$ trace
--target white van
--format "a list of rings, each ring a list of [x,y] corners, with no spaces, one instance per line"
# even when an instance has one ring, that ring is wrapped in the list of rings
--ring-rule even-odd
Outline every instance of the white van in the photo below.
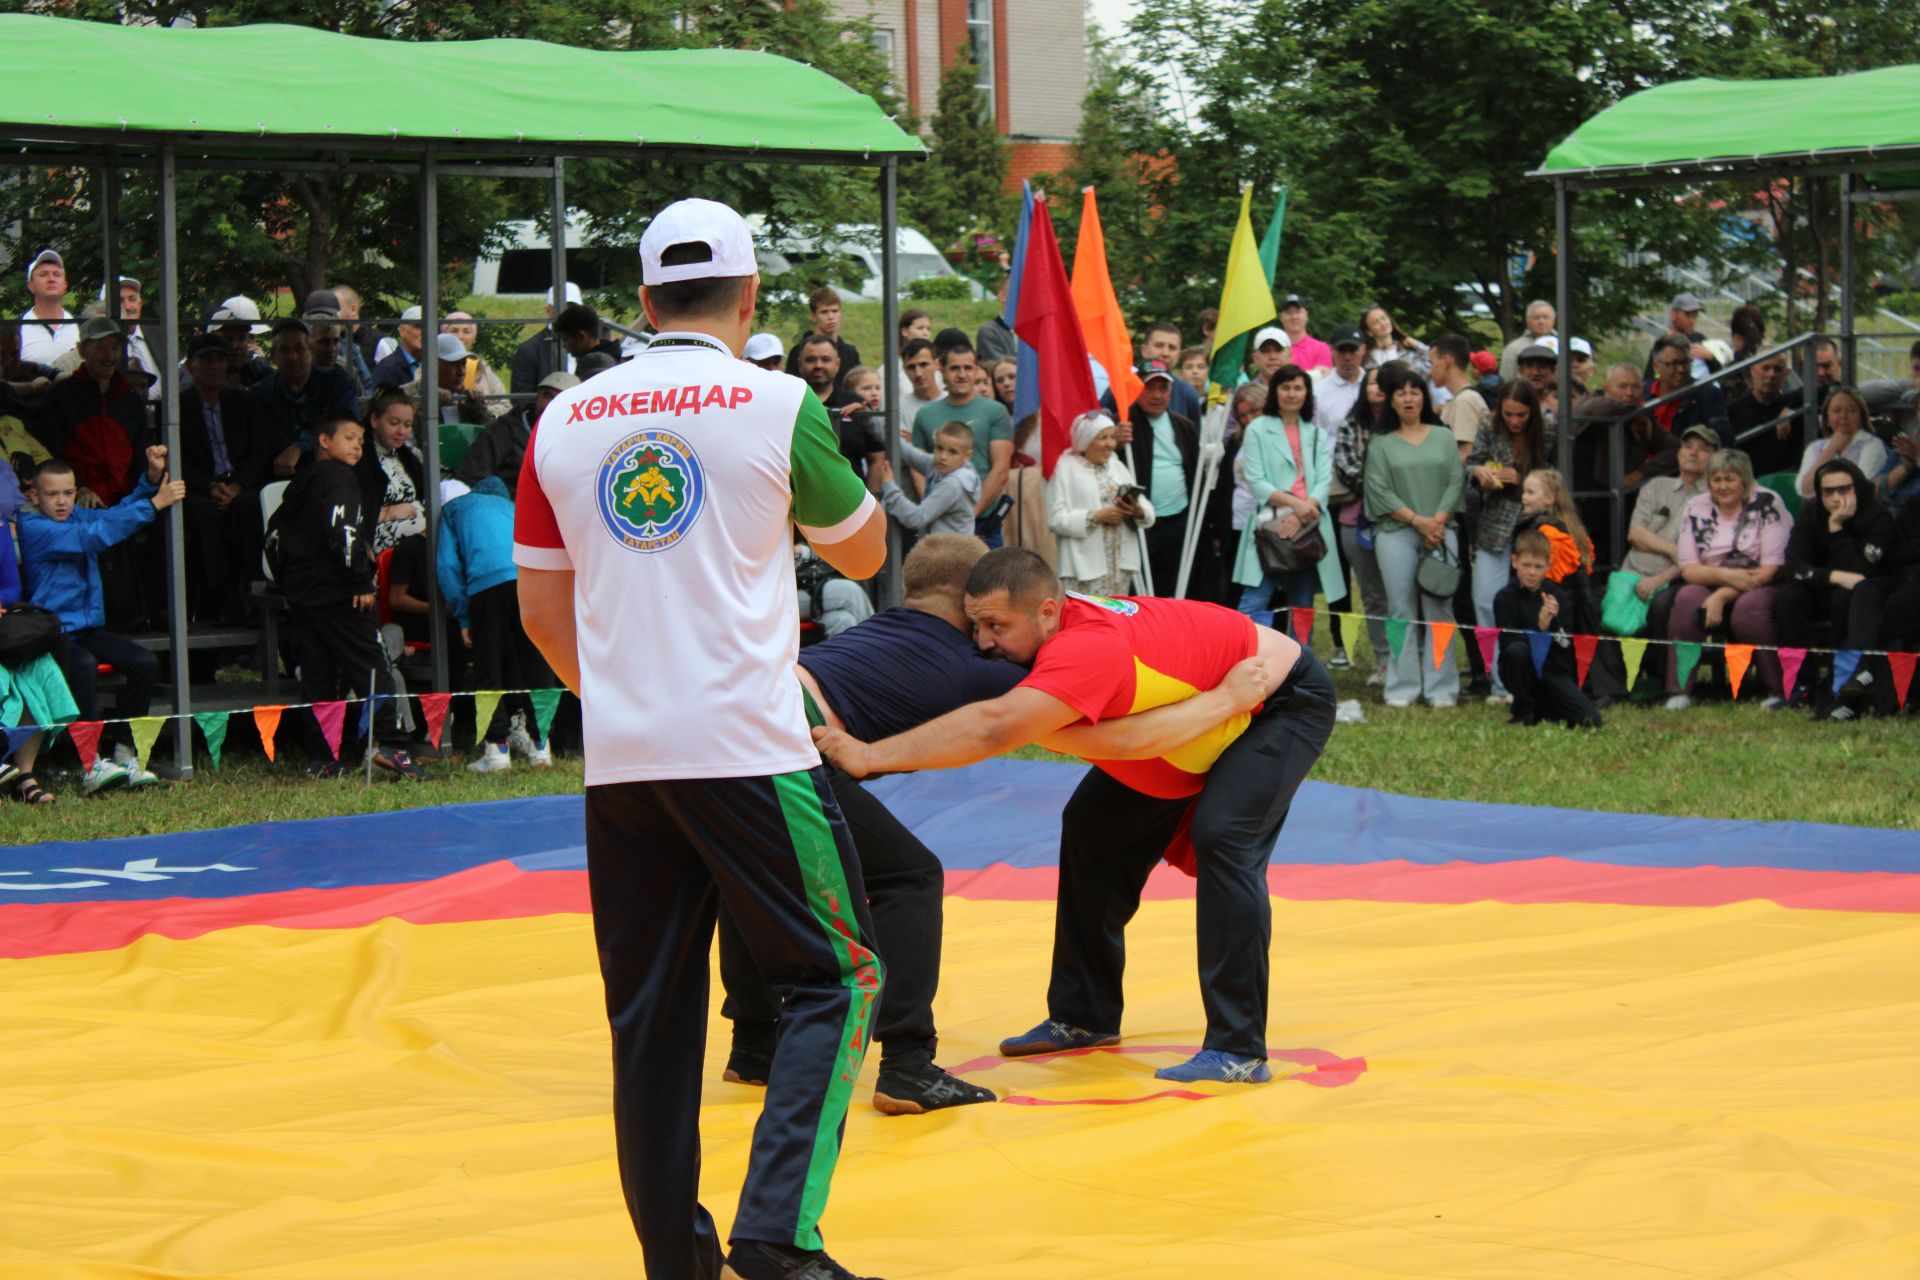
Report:
[[[851,300],[879,300],[882,292],[878,226],[846,226],[831,241],[790,235],[769,244],[764,240],[764,218],[757,214],[747,218],[759,246],[757,254],[763,273],[773,276],[829,253],[854,260],[859,281],[833,280],[833,287]],[[546,219],[508,222],[508,245],[498,253],[476,261],[471,292],[479,296],[517,295],[544,296],[551,282],[551,251]],[[638,284],[639,266],[635,247],[569,247],[568,270],[570,278],[585,290]],[[956,272],[928,237],[917,230],[901,226],[895,231],[902,296],[909,281],[930,276],[955,276]],[[583,213],[568,214],[569,246],[587,245],[589,228]],[[977,301],[987,296],[980,284],[970,281],[970,292]]]

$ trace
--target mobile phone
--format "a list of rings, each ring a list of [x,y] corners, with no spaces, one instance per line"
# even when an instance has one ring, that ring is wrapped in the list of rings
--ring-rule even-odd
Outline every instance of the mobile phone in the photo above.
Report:
[[[1124,487],[1120,492],[1119,497],[1120,501],[1134,501],[1147,495],[1147,491],[1145,487],[1136,484]]]

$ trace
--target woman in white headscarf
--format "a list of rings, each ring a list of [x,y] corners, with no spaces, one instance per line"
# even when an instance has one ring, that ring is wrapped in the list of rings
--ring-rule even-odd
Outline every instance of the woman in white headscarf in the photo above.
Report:
[[[1091,595],[1120,596],[1140,593],[1141,541],[1138,531],[1154,523],[1152,506],[1125,463],[1118,457],[1115,424],[1104,412],[1085,413],[1071,425],[1071,450],[1059,457],[1048,487],[1049,526],[1058,540],[1058,574],[1067,589]]]

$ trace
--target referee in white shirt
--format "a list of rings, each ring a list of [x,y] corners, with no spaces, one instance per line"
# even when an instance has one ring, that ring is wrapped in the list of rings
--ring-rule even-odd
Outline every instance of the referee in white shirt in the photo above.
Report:
[[[825,409],[803,381],[735,359],[750,334],[758,281],[751,236],[736,211],[708,200],[680,200],[655,216],[641,240],[643,308],[658,337],[638,356],[554,398],[528,441],[517,501],[515,544],[523,624],[550,663],[582,700],[586,753],[586,845],[595,930],[613,1035],[616,1137],[622,1182],[650,1275],[659,1280],[853,1280],[823,1249],[818,1229],[882,979],[852,841],[810,739],[799,685],[791,675],[799,643],[790,542],[796,524],[822,558],[852,578],[870,577],[885,560],[885,516],[842,457]],[[707,966],[719,902],[739,924],[759,971],[784,1000],[784,1019],[724,1268],[715,1223],[698,1201],[701,1074],[709,1006]]]

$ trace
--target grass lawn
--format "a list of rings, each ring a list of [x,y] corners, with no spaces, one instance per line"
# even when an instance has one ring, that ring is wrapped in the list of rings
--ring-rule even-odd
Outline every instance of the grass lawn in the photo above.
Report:
[[[1313,777],[1326,782],[1436,798],[1607,811],[1920,829],[1912,786],[1920,753],[1920,720],[1910,716],[1840,725],[1810,723],[1802,714],[1762,712],[1756,702],[1700,702],[1683,714],[1623,705],[1612,709],[1599,732],[1509,728],[1505,708],[1467,701],[1453,711],[1386,708],[1364,682],[1369,666],[1361,640],[1355,669],[1334,672],[1341,699],[1357,698],[1365,705],[1366,723],[1338,726]],[[423,762],[433,776],[424,786],[377,779],[369,789],[360,777],[312,783],[292,765],[234,753],[218,773],[202,764],[192,782],[82,800],[71,782],[50,782],[61,799],[44,810],[5,805],[0,844],[93,839],[578,791],[583,781],[580,762],[563,760],[547,771],[518,766],[505,775],[468,775],[465,754]],[[1319,620],[1317,648],[1328,653],[1325,619]],[[1028,748],[1019,755],[1051,760],[1047,753]]]

